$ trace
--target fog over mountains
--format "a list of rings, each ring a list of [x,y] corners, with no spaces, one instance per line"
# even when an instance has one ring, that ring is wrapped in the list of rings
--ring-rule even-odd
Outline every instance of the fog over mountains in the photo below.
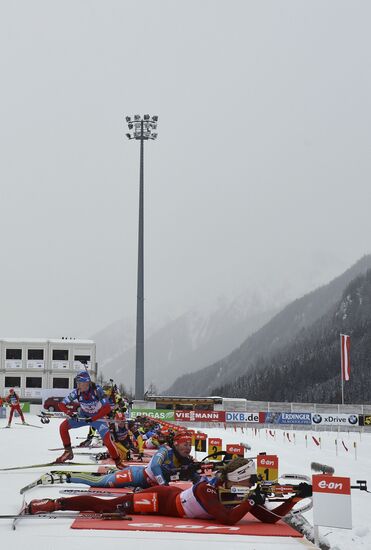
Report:
[[[252,333],[265,324],[279,309],[287,299],[284,292],[266,293],[255,291],[246,293],[231,301],[224,300],[219,302],[212,311],[207,313],[200,310],[192,310],[166,323],[159,328],[148,327],[146,331],[145,350],[145,384],[147,388],[152,383],[160,392],[172,384],[178,376],[195,371],[223,357],[238,346]],[[113,378],[116,382],[124,384],[127,390],[134,386],[135,359],[135,323],[125,319],[114,323],[93,337],[97,344],[99,368],[106,378]]]
[[[265,325],[285,306],[303,294],[303,288],[316,288],[321,281],[331,280],[333,274],[342,272],[344,262],[332,256],[318,258],[308,257],[308,261],[302,265],[297,265],[297,273],[288,273],[284,282],[276,275],[274,285],[266,283],[272,279],[272,273],[266,272],[266,281],[250,282],[250,289],[236,297],[220,298],[212,305],[206,302],[182,314],[154,323],[146,311],[145,344],[145,388],[153,384],[160,393],[168,389],[172,392],[175,387],[171,387],[179,377],[190,375],[223,359],[240,347],[246,339]],[[135,319],[126,318],[115,322],[93,336],[97,344],[97,354],[99,370],[106,379],[113,378],[118,383],[123,383],[127,389],[133,388],[135,371]],[[187,393],[188,379],[186,384],[176,385],[176,392]],[[195,379],[188,388],[193,393],[198,383]],[[201,393],[208,390],[204,384],[203,389]]]
[[[341,308],[339,304],[348,285],[359,276],[366,273],[371,267],[371,255],[366,255],[349,269],[329,283],[293,302],[288,305],[259,330],[246,339],[238,348],[221,360],[191,375],[185,375],[177,379],[168,389],[166,393],[176,395],[199,395],[220,394],[237,395],[251,399],[273,400],[272,391],[268,390],[267,384],[263,387],[259,386],[258,379],[262,372],[267,371],[269,376],[274,376],[274,372],[269,365],[281,365],[277,358],[281,351],[296,343],[297,339],[325,315],[333,315],[333,307]],[[247,375],[243,380],[245,389],[249,386],[248,377],[251,369],[255,369],[255,380],[254,391],[249,391],[246,396],[246,390],[242,390],[242,376]],[[289,378],[281,378],[281,384],[286,385],[291,382]],[[308,345],[309,349],[318,347],[318,342]],[[286,394],[277,390],[275,396]],[[260,372],[256,373],[260,365]]]

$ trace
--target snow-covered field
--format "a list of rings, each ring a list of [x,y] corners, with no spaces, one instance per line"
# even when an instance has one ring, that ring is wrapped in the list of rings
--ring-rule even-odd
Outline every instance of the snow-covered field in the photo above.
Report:
[[[66,519],[48,520],[38,520],[20,521],[16,531],[11,531],[11,521],[0,519],[0,538],[2,547],[26,548],[30,550],[101,549],[115,543],[128,544],[149,544],[152,550],[167,550],[176,546],[178,550],[184,550],[192,544],[199,546],[204,550],[239,550],[298,549],[307,547],[305,540],[274,537],[247,537],[235,535],[217,535],[131,532],[119,531],[86,531],[70,529],[71,521]],[[309,432],[299,431],[290,433],[291,444],[281,430],[275,430],[275,438],[263,428],[256,434],[251,428],[243,431],[208,429],[208,435],[223,438],[223,444],[246,442],[252,446],[251,455],[264,451],[270,454],[279,454],[280,473],[296,473],[311,474],[310,465],[313,460],[334,466],[336,475],[350,476],[353,484],[357,479],[366,479],[371,487],[371,434],[355,434],[327,432],[321,432],[321,449],[315,445]],[[54,420],[40,429],[13,424],[11,429],[0,429],[0,467],[40,463],[52,461],[58,454],[47,449],[60,446],[59,431],[59,420]],[[333,550],[371,549],[371,523],[370,516],[371,494],[352,490],[353,530],[320,527],[320,535],[325,536]],[[22,500],[18,490],[52,468],[0,472],[1,487],[0,514],[18,513]],[[60,487],[48,487],[35,488],[26,494],[27,499],[59,496]],[[36,416],[27,414],[26,421],[42,426]],[[86,434],[86,429],[72,431],[72,438]],[[91,467],[83,466],[78,469],[95,471],[96,466],[93,462]],[[336,456],[335,438],[338,440],[338,456]],[[0,428],[6,425],[6,420],[0,420]],[[357,447],[357,461],[355,457],[354,441]],[[312,522],[311,511],[305,515]],[[85,462],[84,457],[77,456],[74,460],[80,459]],[[204,457],[198,453],[198,458]]]

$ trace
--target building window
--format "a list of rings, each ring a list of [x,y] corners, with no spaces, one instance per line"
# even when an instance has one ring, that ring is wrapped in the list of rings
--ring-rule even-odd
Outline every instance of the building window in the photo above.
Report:
[[[42,349],[28,349],[28,360],[43,360],[44,358],[44,350]]]
[[[42,378],[40,377],[26,377],[26,388],[42,388]]]
[[[55,361],[68,361],[68,350],[56,349],[54,349],[52,355],[52,359]]]
[[[13,376],[5,376],[5,387],[9,388],[10,387],[20,387],[21,385],[21,377]]]
[[[69,388],[69,379],[67,378],[53,378],[53,388],[60,388],[64,389]]]
[[[91,361],[91,359],[90,355],[75,355],[74,357],[74,361],[79,361],[84,364],[86,364]]]
[[[9,360],[21,360],[22,358],[22,349],[18,348],[19,349],[13,349],[7,348],[6,351],[6,359]]]

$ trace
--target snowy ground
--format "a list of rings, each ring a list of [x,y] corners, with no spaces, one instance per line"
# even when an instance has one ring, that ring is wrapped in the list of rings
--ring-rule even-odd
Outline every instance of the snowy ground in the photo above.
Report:
[[[12,544],[15,548],[26,547],[30,550],[61,550],[67,548],[85,550],[99,550],[118,539],[122,542],[150,543],[152,550],[167,550],[177,545],[177,550],[185,550],[191,544],[202,545],[203,550],[239,550],[298,549],[308,547],[301,539],[251,537],[219,535],[156,533],[70,530],[71,520],[29,520],[19,523],[16,531],[11,531],[11,522],[0,519],[0,539],[4,548]],[[291,431],[291,444],[281,430],[276,430],[274,439],[264,428],[256,436],[252,429],[242,431],[209,429],[208,435],[223,438],[223,444],[245,442],[252,446],[251,455],[264,451],[270,454],[278,454],[280,461],[280,473],[302,473],[310,475],[310,462],[315,461],[333,465],[337,475],[350,476],[353,483],[358,479],[366,479],[371,487],[371,434],[357,434],[321,432],[321,449],[312,442],[311,432],[295,431],[295,442]],[[52,420],[50,424],[39,429],[13,424],[12,429],[0,429],[0,467],[52,461],[58,454],[47,449],[60,446],[58,427],[60,420]],[[371,549],[370,494],[352,490],[353,530],[344,530],[322,527],[319,532],[330,542],[332,550]],[[0,473],[1,487],[0,514],[17,513],[21,504],[20,488],[38,477],[49,468]],[[59,496],[60,487],[41,487],[27,493],[27,499]],[[41,426],[38,417],[28,414],[27,421]],[[77,436],[85,435],[86,428],[72,432]],[[93,462],[91,467],[84,466],[79,469],[93,471],[96,467]],[[336,456],[335,437],[338,441],[339,456]],[[357,446],[357,460],[355,459],[354,442]],[[0,420],[0,427],[5,426],[6,420]],[[310,511],[305,516],[312,522]],[[348,449],[348,453],[343,447],[342,440]],[[306,443],[305,434],[309,435]]]

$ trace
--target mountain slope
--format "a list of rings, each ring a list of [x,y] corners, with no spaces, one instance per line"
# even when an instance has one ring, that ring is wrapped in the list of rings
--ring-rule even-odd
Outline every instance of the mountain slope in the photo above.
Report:
[[[165,393],[175,395],[207,395],[213,392],[215,387],[222,387],[241,376],[258,361],[267,360],[295,339],[299,332],[309,327],[328,312],[341,298],[344,291],[348,284],[359,275],[364,273],[371,268],[371,254],[362,258],[349,269],[329,283],[293,302],[286,307],[257,332],[253,334],[237,349],[223,359],[199,371],[180,377]]]
[[[371,379],[369,375],[369,366],[371,355],[371,269],[366,274],[358,277],[346,288],[342,298],[330,311],[310,327],[301,331],[295,341],[280,351],[271,360],[259,360],[249,372],[232,383],[214,390],[224,396],[237,396],[260,400],[312,402],[341,402],[340,367],[340,333],[351,335],[351,380],[344,383],[345,402],[360,403],[371,403]]]

